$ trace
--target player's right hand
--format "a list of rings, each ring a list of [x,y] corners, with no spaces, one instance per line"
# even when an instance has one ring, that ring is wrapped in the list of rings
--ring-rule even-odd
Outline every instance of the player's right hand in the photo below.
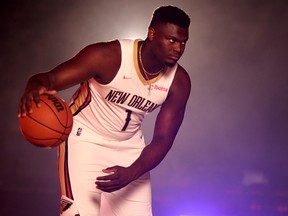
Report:
[[[46,93],[47,94],[56,94],[56,91],[54,90],[47,90],[47,88],[38,84],[32,83],[27,83],[26,89],[25,89],[24,93],[21,98],[18,107],[18,118],[20,117],[24,117],[28,114],[33,112],[31,105],[34,101],[36,105],[38,107],[42,106],[41,105],[40,102],[39,95]]]

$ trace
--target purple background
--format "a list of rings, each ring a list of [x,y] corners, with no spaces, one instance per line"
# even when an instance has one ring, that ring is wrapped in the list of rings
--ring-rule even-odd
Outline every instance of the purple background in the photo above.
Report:
[[[83,47],[91,43],[119,38],[145,38],[150,18],[154,9],[160,5],[175,4],[188,12],[191,17],[190,39],[185,52],[180,62],[190,74],[192,81],[192,93],[188,103],[185,119],[172,149],[162,163],[152,172],[154,216],[178,216],[182,215],[205,216],[248,216],[261,215],[265,216],[288,215],[288,171],[287,167],[288,139],[288,77],[287,73],[288,49],[288,2],[279,0],[235,0],[145,1],[121,1],[103,0],[99,1],[61,0],[23,1],[3,0],[0,4],[1,45],[0,49],[1,87],[1,121],[0,182],[0,215],[15,215],[45,216],[58,215],[59,187],[57,173],[57,151],[36,148],[23,139],[18,128],[17,105],[28,77],[37,72],[48,70],[76,54]],[[143,127],[148,141],[151,137],[155,114],[147,117]],[[70,97],[75,89],[69,89],[58,94],[66,100]]]

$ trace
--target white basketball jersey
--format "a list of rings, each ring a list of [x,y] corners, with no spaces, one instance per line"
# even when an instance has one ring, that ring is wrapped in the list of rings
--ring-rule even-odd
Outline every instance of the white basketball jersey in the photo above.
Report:
[[[103,85],[99,83],[93,78],[81,84],[81,85],[70,101],[70,107],[74,116],[74,123],[81,128],[84,127],[91,134],[97,134],[108,140],[123,140],[131,138],[140,128],[145,115],[150,113],[162,104],[166,98],[177,68],[177,64],[173,67],[169,67],[163,72],[153,79],[147,82],[140,72],[138,61],[138,40],[120,40],[122,57],[120,69],[112,81],[108,84]]]

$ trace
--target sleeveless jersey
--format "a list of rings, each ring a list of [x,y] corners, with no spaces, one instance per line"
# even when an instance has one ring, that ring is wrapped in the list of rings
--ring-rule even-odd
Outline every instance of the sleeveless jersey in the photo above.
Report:
[[[82,83],[69,102],[70,107],[74,117],[74,122],[80,130],[85,129],[91,134],[99,135],[107,140],[117,140],[121,141],[133,137],[141,128],[141,124],[146,113],[147,115],[161,105],[165,100],[174,77],[178,65],[176,63],[174,67],[167,67],[166,70],[153,79],[148,81],[141,74],[138,63],[138,40],[119,40],[121,47],[121,65],[116,75],[110,83],[104,85],[97,82],[94,78]]]

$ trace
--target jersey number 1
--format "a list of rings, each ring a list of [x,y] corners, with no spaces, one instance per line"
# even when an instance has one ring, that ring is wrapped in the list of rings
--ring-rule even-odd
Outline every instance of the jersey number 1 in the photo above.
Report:
[[[126,120],[124,126],[123,125],[122,131],[125,131],[126,130],[131,119],[131,115],[132,111],[127,109],[126,112],[127,112],[127,116],[125,120]]]

